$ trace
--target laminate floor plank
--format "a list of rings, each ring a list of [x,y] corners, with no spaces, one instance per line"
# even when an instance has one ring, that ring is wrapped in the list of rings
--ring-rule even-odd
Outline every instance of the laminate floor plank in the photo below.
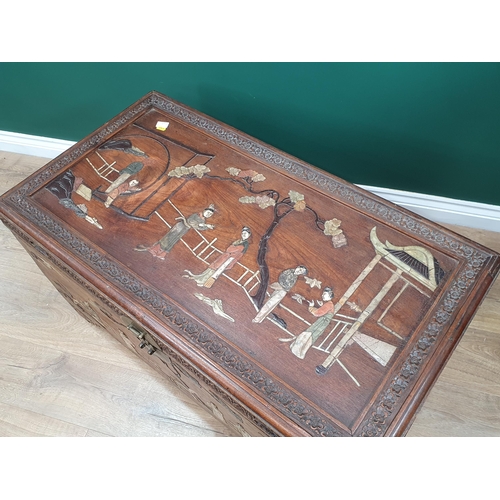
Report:
[[[86,437],[113,437],[113,436],[101,433],[96,431],[90,430],[88,430],[85,436]]]
[[[170,382],[162,377],[109,335],[82,319],[58,293],[6,227],[0,224],[0,436],[79,436],[95,437],[118,436],[205,436],[221,437],[231,435],[227,428]],[[498,279],[486,296],[477,313],[415,418],[408,433],[409,437],[432,436],[470,436],[487,437],[500,436],[500,282]],[[47,159],[0,151],[0,193],[7,191],[47,163]],[[449,229],[500,252],[500,233],[447,225]]]
[[[10,405],[0,402],[0,436],[5,437],[49,437],[53,436],[66,437],[84,437],[88,435],[89,430],[83,427],[78,426],[38,413],[15,406]]]
[[[162,378],[145,370],[128,370],[100,361],[83,357],[67,351],[61,351],[24,341],[19,351],[19,340],[0,335],[2,350],[0,357],[0,402],[21,411],[38,414],[43,418],[61,421],[78,428],[90,429],[103,434],[121,436],[164,436],[166,431],[171,436],[207,436],[224,435],[225,427],[215,420],[208,429],[203,415],[199,416],[197,404],[174,387],[166,390]],[[119,351],[122,346],[114,341]]]
[[[29,176],[45,165],[51,160],[48,159],[34,156],[2,151],[0,151],[0,169],[2,175],[0,177],[0,192],[3,193],[15,186],[24,180]]]
[[[85,321],[68,305],[65,300],[40,271],[15,238],[10,242],[11,248],[18,244],[23,253],[11,263],[5,262],[1,259],[8,253],[0,252],[1,277],[3,285],[0,289],[0,313],[2,317],[3,333],[11,337],[42,345],[68,349],[75,353],[95,359],[106,359],[108,363],[130,368],[129,359],[116,354],[115,345],[106,340],[98,329]],[[22,293],[12,293],[15,289],[20,290],[19,276],[23,276]],[[6,227],[0,227],[0,234],[5,233]]]

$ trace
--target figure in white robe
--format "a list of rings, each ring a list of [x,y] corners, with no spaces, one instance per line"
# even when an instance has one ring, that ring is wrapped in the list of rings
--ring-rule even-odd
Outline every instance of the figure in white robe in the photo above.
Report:
[[[255,317],[251,322],[260,323],[274,310],[296,283],[300,275],[307,275],[307,270],[303,264],[294,268],[288,269],[281,272],[278,278],[278,281],[270,285],[270,286],[274,291]]]
[[[104,204],[106,208],[109,208],[110,206],[118,196],[125,194],[130,194],[141,191],[141,188],[137,187],[139,181],[134,179],[128,182],[121,184],[108,193],[108,196]]]

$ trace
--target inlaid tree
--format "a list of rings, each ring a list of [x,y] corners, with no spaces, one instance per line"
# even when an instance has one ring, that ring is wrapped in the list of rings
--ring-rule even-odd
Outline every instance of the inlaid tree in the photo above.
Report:
[[[303,194],[290,190],[284,198],[278,191],[272,189],[256,190],[254,186],[256,182],[265,180],[264,176],[252,170],[243,171],[232,167],[226,169],[233,178],[233,182],[237,182],[253,195],[241,197],[239,201],[244,204],[256,204],[260,209],[265,210],[272,206],[273,212],[273,220],[260,240],[257,257],[260,272],[261,282],[256,292],[252,297],[257,308],[261,309],[265,299],[270,277],[269,268],[267,262],[268,243],[274,232],[284,218],[294,212],[300,212],[312,215],[312,225],[326,235],[331,237],[332,244],[336,248],[346,245],[347,241],[343,232],[340,228],[341,221],[337,219],[325,220],[312,208],[307,205]]]

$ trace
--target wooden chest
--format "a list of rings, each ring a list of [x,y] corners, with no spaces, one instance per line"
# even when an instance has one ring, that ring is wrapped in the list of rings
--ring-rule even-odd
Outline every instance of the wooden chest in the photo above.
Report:
[[[153,91],[0,198],[0,217],[67,301],[88,321],[103,328],[242,436],[404,436],[423,400],[445,364],[499,270],[499,254],[288,155],[158,93]]]

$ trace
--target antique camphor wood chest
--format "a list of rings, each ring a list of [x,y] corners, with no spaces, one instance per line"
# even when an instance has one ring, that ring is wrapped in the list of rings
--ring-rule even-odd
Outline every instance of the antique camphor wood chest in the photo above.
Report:
[[[500,259],[494,252],[267,145],[154,91],[150,93],[0,198],[0,216],[56,288],[82,316],[107,331],[184,390],[241,436],[403,436],[498,272]]]

